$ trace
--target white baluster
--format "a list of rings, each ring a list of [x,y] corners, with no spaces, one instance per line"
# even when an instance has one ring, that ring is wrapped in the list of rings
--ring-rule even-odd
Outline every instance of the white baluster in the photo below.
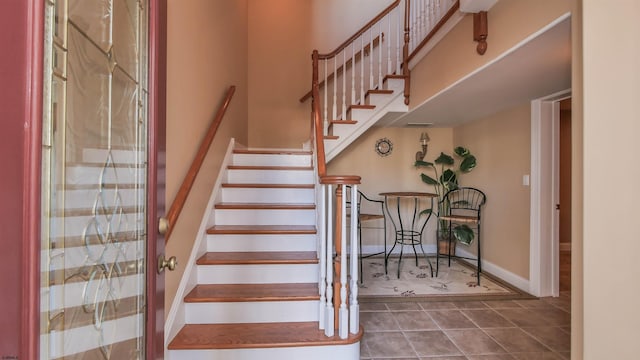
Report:
[[[361,55],[360,68],[360,104],[364,104],[364,96],[365,92],[364,87],[364,65],[365,61],[364,56],[364,33],[360,38]]]
[[[420,26],[417,39],[416,37],[416,48],[420,43],[420,41],[426,37],[429,30],[427,27],[428,26],[427,21],[429,8],[429,4],[433,4],[430,0],[428,5],[426,0],[420,0]]]
[[[388,24],[387,45],[387,74],[391,74],[393,69],[392,64],[392,49],[391,45],[392,41],[392,18],[391,13],[387,15]]]
[[[335,335],[334,320],[333,295],[333,236],[332,231],[333,225],[332,216],[332,198],[333,194],[331,185],[326,185],[326,211],[327,215],[326,230],[326,294],[325,329],[325,335],[330,337]]]
[[[346,103],[346,96],[347,92],[346,85],[346,48],[345,48],[342,53],[343,53],[343,61],[342,70],[343,68],[342,77],[342,106],[341,119],[343,120],[347,120],[346,112],[347,108]],[[335,76],[339,75],[337,74],[337,72]]]
[[[383,66],[382,58],[383,48],[383,42],[382,44],[383,39],[382,22],[381,20],[378,24],[379,39],[378,54],[378,83],[377,88],[380,89],[382,88],[383,70],[382,66]]]
[[[357,233],[358,211],[357,206],[351,205],[351,211],[350,228],[351,232],[350,236],[351,260],[350,281],[349,322],[350,332],[356,335],[359,331],[359,306],[357,298],[358,296],[358,281],[359,277],[358,270],[358,257],[360,252]],[[350,200],[351,204],[357,204],[358,187],[354,184],[352,187]]]
[[[348,284],[347,273],[348,269],[347,262],[346,212],[346,205],[347,199],[345,190],[347,189],[343,186],[341,186],[343,190],[343,194],[341,203],[337,205],[341,206],[341,234],[342,242],[341,240],[340,269],[340,297],[339,320],[339,335],[341,339],[345,339],[348,337],[349,327],[349,316],[346,304],[347,298],[347,282]]]
[[[337,118],[337,65],[337,60],[335,56],[333,59],[334,68],[333,71],[333,101],[332,114],[332,118],[330,121],[336,120]]]
[[[328,73],[327,69],[328,65],[328,60],[323,60],[324,62],[324,108],[323,129],[323,134],[328,136],[328,93],[327,95],[329,83],[328,82]]]
[[[369,51],[369,86],[367,90],[372,89],[374,85],[374,81],[373,68],[374,70],[373,61],[373,52],[374,44],[373,46],[374,38],[373,29],[372,27],[369,31],[370,38]]]
[[[404,11],[404,7],[399,7],[397,11],[397,21],[396,26],[397,30],[396,32],[397,36],[396,49],[396,74],[401,74],[401,62],[402,64],[401,55],[401,48],[402,40],[401,42],[402,25],[404,17],[403,16]]]
[[[325,325],[326,317],[325,319],[326,301],[326,278],[327,256],[326,257],[327,248],[325,235],[326,221],[326,204],[325,185],[319,185],[319,188],[317,196],[319,206],[318,213],[319,220],[318,223],[318,240],[320,249],[319,254],[320,263],[319,284],[319,292],[320,296],[318,317],[319,321],[319,329],[325,329]]]
[[[352,53],[351,62],[351,105],[354,105],[356,102],[356,89],[355,74],[356,66],[355,41],[351,44]]]

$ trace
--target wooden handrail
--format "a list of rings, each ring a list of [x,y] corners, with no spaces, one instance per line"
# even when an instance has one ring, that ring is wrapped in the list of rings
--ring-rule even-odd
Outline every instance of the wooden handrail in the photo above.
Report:
[[[173,228],[184,206],[189,193],[195,181],[197,175],[202,165],[228,107],[235,92],[235,86],[230,86],[227,92],[223,102],[220,106],[205,136],[202,141],[194,159],[186,175],[166,216],[169,226],[165,238],[165,244],[169,239]]]
[[[407,59],[408,64],[417,54],[433,37],[444,25],[459,9],[459,0],[457,0],[454,4],[449,10],[433,28],[425,37],[415,49],[410,54]]]
[[[327,76],[326,81],[324,80],[319,82],[319,88],[322,88],[326,82],[329,82],[333,80],[335,76],[340,76],[344,71],[345,66],[347,70],[351,67],[354,62],[358,63],[357,62],[361,59],[363,50],[365,56],[368,55],[371,45],[367,44],[364,48],[356,53],[354,57],[350,59],[343,65],[342,65],[336,69],[336,73],[332,73]],[[384,33],[381,34],[383,35],[375,37],[373,41],[373,45],[374,49],[380,44],[381,40],[384,40]],[[313,95],[311,90],[298,100],[303,103]]]
[[[396,0],[379,14],[365,25],[359,30],[340,45],[334,50],[326,54],[319,54],[319,59],[325,59],[332,58],[345,48],[352,42],[372,27],[376,23],[393,10],[400,2],[400,0]]]

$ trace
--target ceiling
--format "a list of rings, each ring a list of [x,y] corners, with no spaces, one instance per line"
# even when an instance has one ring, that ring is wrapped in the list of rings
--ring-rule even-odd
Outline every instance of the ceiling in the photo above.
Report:
[[[392,127],[419,126],[450,127],[473,121],[550,94],[571,88],[571,18],[567,16],[552,26],[517,46],[490,63],[474,72],[427,100],[410,112],[386,116],[376,125]],[[428,122],[432,125],[423,125]],[[489,48],[491,43],[489,37]]]

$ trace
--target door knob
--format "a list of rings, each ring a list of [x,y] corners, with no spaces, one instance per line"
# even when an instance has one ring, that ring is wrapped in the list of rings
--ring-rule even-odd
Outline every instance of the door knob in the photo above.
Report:
[[[157,270],[158,274],[162,273],[162,271],[166,268],[170,271],[174,271],[178,263],[176,257],[172,255],[169,259],[165,259],[165,255],[160,255],[158,258],[158,266]]]
[[[168,220],[164,217],[160,217],[158,221],[158,232],[162,235],[166,234],[168,232],[170,225]]]

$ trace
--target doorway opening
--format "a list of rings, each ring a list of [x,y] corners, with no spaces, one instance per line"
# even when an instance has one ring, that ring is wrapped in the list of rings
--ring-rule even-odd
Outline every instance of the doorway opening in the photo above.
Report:
[[[570,190],[571,174],[566,172],[567,167],[570,172],[571,165],[561,161],[560,153],[566,158],[566,149],[570,150],[570,128],[566,136],[566,119],[562,132],[563,138],[561,142],[561,107],[570,105],[571,93],[569,89],[532,101],[531,134],[531,208],[530,235],[530,293],[536,296],[559,296],[560,290],[560,234],[562,225],[563,236],[567,235],[565,226],[570,229],[570,211],[568,217],[564,211],[561,218],[560,209],[564,206],[565,210],[570,210]],[[563,248],[570,247],[565,239]],[[564,271],[571,266],[563,263]],[[567,117],[566,108],[563,116]],[[561,186],[563,198],[561,203]],[[570,112],[568,117],[570,126]],[[569,197],[567,202],[567,191]]]

